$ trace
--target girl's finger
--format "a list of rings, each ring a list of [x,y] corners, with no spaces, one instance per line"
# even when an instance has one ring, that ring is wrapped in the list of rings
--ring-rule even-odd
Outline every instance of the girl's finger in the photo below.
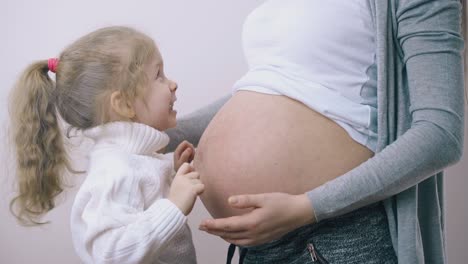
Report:
[[[176,174],[176,176],[181,175],[191,174],[189,173],[193,171],[193,170],[192,166],[188,163],[183,163],[181,167],[179,169]]]
[[[174,150],[174,155],[178,158],[180,157],[182,153],[187,147],[191,146],[191,145],[188,141],[184,141],[177,146],[175,152]]]
[[[203,193],[204,189],[204,184],[202,183],[198,183],[194,185],[194,189],[198,196],[199,195],[202,193]]]
[[[192,149],[190,148],[188,148],[184,150],[180,156],[179,160],[181,160],[188,161],[190,157],[192,154]]]
[[[192,171],[192,172],[185,174],[184,177],[191,179],[199,179],[200,177],[199,173],[195,171]]]
[[[199,184],[204,184],[200,181],[202,180],[196,179],[190,179],[190,180],[193,186],[194,185]]]

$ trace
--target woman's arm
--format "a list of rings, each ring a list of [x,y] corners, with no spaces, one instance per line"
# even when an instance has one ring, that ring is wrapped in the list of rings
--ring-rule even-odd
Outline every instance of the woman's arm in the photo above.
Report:
[[[186,140],[193,144],[193,145],[197,146],[200,138],[211,120],[219,110],[227,101],[232,95],[229,94],[202,108],[188,115],[183,117],[177,121],[177,126],[173,128],[166,131],[170,138],[171,139],[169,144],[166,148],[166,151],[170,152],[174,151],[179,144],[183,141]]]
[[[281,206],[286,198],[273,194],[238,196],[238,201],[233,207],[249,207],[256,208],[246,215],[231,218],[202,221],[200,228],[238,245],[253,245],[269,241],[282,235],[271,231],[285,225],[292,228],[309,219],[309,223],[313,222],[310,216],[315,215],[316,221],[340,215],[389,197],[411,187],[459,160],[462,154],[463,144],[464,110],[463,69],[461,52],[463,48],[463,41],[460,35],[460,4],[458,0],[437,1],[423,0],[402,0],[397,7],[398,32],[397,37],[403,52],[409,90],[410,111],[412,120],[410,128],[394,142],[370,159],[349,172],[307,193],[309,200],[309,209],[299,205],[304,203],[304,195],[288,197],[289,206]],[[297,212],[286,219],[284,210]],[[306,211],[298,215],[296,207]],[[391,101],[398,98],[386,98]]]
[[[340,215],[371,203],[379,201],[406,190],[460,160],[463,148],[464,105],[463,61],[462,56],[463,40],[460,34],[460,13],[461,6],[458,0],[437,1],[419,0],[401,0],[397,9],[398,34],[397,38],[403,52],[408,84],[411,120],[411,126],[402,136],[366,162],[347,173],[309,192],[308,195],[314,206],[316,218],[319,220]]]

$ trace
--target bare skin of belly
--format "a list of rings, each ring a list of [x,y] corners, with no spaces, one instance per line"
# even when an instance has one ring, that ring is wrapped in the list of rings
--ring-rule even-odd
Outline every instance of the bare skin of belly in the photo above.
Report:
[[[297,101],[284,96],[270,95],[247,91],[238,91],[219,111],[208,126],[200,140],[193,164],[206,188],[200,198],[209,212],[215,218],[226,217],[245,213],[245,211],[231,208],[227,202],[229,196],[237,194],[252,194],[270,192],[283,192],[293,194],[301,194],[343,174],[370,158],[374,153],[353,140],[346,131],[334,122]]]

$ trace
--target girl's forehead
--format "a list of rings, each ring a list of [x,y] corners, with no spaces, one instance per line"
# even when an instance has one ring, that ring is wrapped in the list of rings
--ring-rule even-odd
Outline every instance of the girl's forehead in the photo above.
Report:
[[[151,64],[154,65],[158,65],[163,63],[163,60],[161,55],[158,49],[156,47],[156,49],[153,55],[151,60],[150,61]]]

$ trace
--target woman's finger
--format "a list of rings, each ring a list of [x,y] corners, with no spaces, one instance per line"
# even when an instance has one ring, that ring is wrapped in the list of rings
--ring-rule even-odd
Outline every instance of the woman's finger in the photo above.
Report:
[[[255,226],[250,222],[252,222],[248,216],[252,213],[248,213],[240,216],[234,216],[226,218],[214,219],[203,220],[199,227],[202,230],[209,232],[219,231],[223,232],[227,231],[232,232],[240,232],[247,231],[253,228]]]
[[[228,202],[230,205],[232,207],[240,209],[246,208],[257,207],[262,207],[265,199],[264,194],[257,194],[253,195],[238,195],[229,197]]]
[[[250,233],[246,231],[235,232],[227,231],[204,231],[212,235],[214,235],[222,238],[226,240],[227,239],[250,239],[253,235]]]
[[[234,244],[240,246],[254,246],[264,244],[272,241],[280,237],[273,236],[275,237],[272,237],[269,235],[256,234],[246,233],[242,234],[240,233],[237,235],[231,235],[224,237],[220,237],[222,238],[226,241],[232,244]]]
[[[253,240],[248,238],[246,239],[227,239],[223,238],[226,242],[239,246],[253,246],[259,244],[261,243],[259,243],[255,244]]]

